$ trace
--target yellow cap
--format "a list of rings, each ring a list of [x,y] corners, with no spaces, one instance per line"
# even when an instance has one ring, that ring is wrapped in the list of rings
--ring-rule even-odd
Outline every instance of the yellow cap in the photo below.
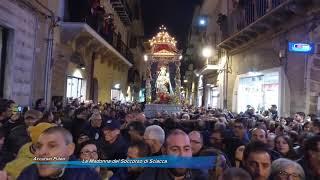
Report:
[[[32,140],[32,142],[34,145],[37,141],[39,137],[42,133],[42,132],[51,127],[52,127],[56,126],[54,124],[46,123],[40,123],[35,126],[30,126],[28,129],[30,136]]]

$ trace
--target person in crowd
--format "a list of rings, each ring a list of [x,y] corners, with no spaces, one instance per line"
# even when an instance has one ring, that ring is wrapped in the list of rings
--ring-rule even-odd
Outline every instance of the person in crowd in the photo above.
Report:
[[[89,119],[89,121],[82,131],[86,133],[89,137],[89,138],[93,140],[97,140],[101,137],[103,137],[102,132],[103,125],[103,121],[102,116],[98,113],[93,113]]]
[[[9,106],[8,102],[7,101],[7,106],[8,108],[6,113],[8,117],[6,121],[4,123],[2,127],[5,129],[6,135],[7,136],[13,128],[25,123],[24,122],[23,117],[21,112],[19,112],[18,107],[18,106],[14,104]]]
[[[115,119],[110,119],[106,121],[104,126],[102,130],[104,137],[100,142],[102,150],[107,159],[111,160],[116,159],[125,159],[128,147],[127,143],[124,139],[120,133],[120,125],[121,127],[119,120]]]
[[[313,134],[318,135],[320,135],[320,118],[316,119],[314,119],[311,121],[311,125],[310,130]]]
[[[251,133],[252,134],[251,137],[251,142],[258,141],[262,142],[263,143],[267,143],[267,133],[264,129],[260,128],[254,128]]]
[[[75,149],[71,133],[65,129],[61,127],[52,127],[47,129],[40,135],[35,146],[35,159],[40,162],[44,159],[53,159],[54,157],[58,157],[63,160],[68,161],[73,154]],[[17,180],[25,180],[52,179],[57,178],[68,180],[75,180],[84,179],[99,180],[101,179],[96,171],[86,168],[78,169],[80,168],[67,168],[62,165],[56,166],[58,165],[38,164],[32,164],[23,170]]]
[[[305,121],[305,113],[303,112],[297,112],[294,116],[294,121],[300,124],[303,124]]]
[[[223,172],[222,176],[220,176],[218,180],[252,180],[252,179],[249,173],[248,173],[244,170],[240,168],[230,168]]]
[[[245,169],[249,172],[253,179],[258,180],[268,180],[270,174],[272,161],[270,151],[268,145],[264,143],[257,141],[259,142],[252,142],[245,146],[245,149],[243,155],[243,162],[242,162]]]
[[[275,141],[274,141],[276,137],[277,136],[273,133],[268,133],[267,140],[267,144],[271,147],[269,148],[274,149],[275,145]]]
[[[225,154],[221,151],[217,149],[213,148],[204,148],[199,154],[199,156],[214,156],[217,158],[215,164],[214,168],[213,169],[209,169],[208,174],[208,178],[211,179],[218,179],[218,177],[222,175],[225,170],[230,167],[231,167],[231,165]]]
[[[243,158],[243,154],[245,147],[245,145],[241,145],[237,148],[236,149],[234,155],[234,166],[237,167],[242,167],[243,165],[242,166]]]
[[[151,154],[151,150],[149,146],[145,142],[141,141],[135,141],[129,145],[127,156],[127,159],[141,158],[150,156]],[[112,180],[136,180],[143,171],[145,169],[141,167],[129,167],[127,168],[121,168],[109,179]]]
[[[280,125],[276,127],[275,132],[276,136],[285,135],[286,134],[285,129],[286,126],[282,125]]]
[[[51,123],[55,123],[54,120],[54,116],[52,112],[50,111],[46,111],[45,113],[44,111],[42,118],[36,122],[39,123],[44,122]]]
[[[278,117],[277,105],[271,105],[271,107],[269,111],[270,111],[272,120],[274,120],[275,121]]]
[[[311,128],[311,122],[308,121],[304,123],[302,127],[303,132],[310,132]]]
[[[292,141],[289,136],[277,136],[275,139],[275,146],[274,150],[281,154],[283,157],[294,160],[298,159],[298,155],[297,154],[294,150]]]
[[[35,126],[30,126],[28,129],[28,133],[32,141],[25,144],[20,148],[18,153],[16,159],[15,159],[7,164],[6,165],[4,169],[13,179],[16,179],[20,174],[24,168],[32,164],[34,160],[35,154],[35,146],[38,139],[42,132],[49,128],[54,126],[53,124],[47,123],[40,123]]]
[[[83,132],[79,135],[79,136],[77,140],[76,141],[76,146],[77,146],[86,141],[90,140],[89,135],[87,133]]]
[[[139,121],[134,121],[129,124],[128,123],[127,129],[128,127],[128,133],[130,137],[130,141],[132,142],[137,141],[143,141],[143,139],[145,131],[145,127],[143,123]]]
[[[24,120],[27,127],[33,126],[37,123],[39,122],[40,123],[44,116],[42,112],[36,110],[30,109],[32,110],[28,110],[24,115]],[[53,122],[49,122],[47,123],[51,123]],[[44,120],[43,122],[45,122]]]
[[[305,176],[303,168],[297,163],[294,161],[288,159],[282,158],[281,158],[272,162],[271,169],[270,178],[268,179],[273,180],[285,180],[289,179],[298,180],[305,180]]]
[[[13,153],[6,150],[4,146],[5,140],[5,131],[4,129],[0,127],[0,169],[3,169],[8,162],[14,159],[14,155]]]
[[[0,126],[3,126],[5,122],[7,122],[10,117],[11,117],[12,111],[10,107],[8,105],[8,100],[4,99],[1,99],[0,102]]]
[[[39,111],[31,109],[24,114],[24,121],[15,127],[11,129],[9,133],[8,134],[6,142],[6,146],[8,150],[9,151],[14,153],[17,154],[20,148],[25,144],[31,141],[31,140],[28,134],[27,128],[35,125],[37,121],[39,121],[42,117],[42,113]]]
[[[202,174],[204,173],[188,170],[190,169],[182,168],[172,168],[168,169],[152,168],[148,168],[150,169],[146,169],[139,177],[138,180],[144,180],[146,179],[151,180],[162,179],[160,180],[181,179],[185,179],[189,180],[194,179],[202,179],[204,180],[208,178]],[[188,136],[184,131],[177,129],[175,129],[170,132],[167,137],[163,148],[164,150],[164,154],[169,155],[187,157],[192,157],[192,152],[190,140]]]
[[[210,137],[210,146],[211,146],[222,151],[225,149],[224,140],[224,136],[223,131],[219,130],[213,130]]]
[[[320,175],[320,170],[319,166],[320,162],[320,135],[316,135],[309,138],[304,142],[303,149],[303,157],[297,161],[303,167],[306,177],[307,180],[314,180],[319,179]]]
[[[245,144],[249,143],[249,139],[247,129],[247,118],[240,118],[235,120],[233,126],[233,130],[235,137],[239,139],[241,142],[241,143]]]
[[[43,98],[39,98],[41,99],[36,100],[35,105],[35,110],[37,110],[41,112],[44,112],[46,108],[46,103],[44,99]]]
[[[199,154],[202,149],[204,145],[203,142],[203,138],[202,134],[198,131],[193,131],[188,134],[190,140],[192,151],[192,155],[195,156],[199,156]]]
[[[76,109],[74,113],[75,117],[72,121],[72,125],[71,132],[74,138],[74,139],[78,139],[79,135],[81,134],[83,129],[84,129],[87,124],[88,120],[88,112],[86,108],[82,107],[81,107],[77,109]]]
[[[91,160],[95,160],[102,159],[102,155],[98,145],[95,141],[91,140],[89,140],[80,144],[77,154],[78,159],[82,161]],[[113,175],[112,171],[108,171],[108,169],[107,168],[95,167],[95,171],[101,176],[102,180],[108,179]]]
[[[100,115],[100,108],[97,104],[96,106],[93,106],[91,112],[92,110],[92,114]]]
[[[160,126],[156,125],[151,125],[146,128],[143,139],[150,147],[151,148],[152,156],[157,156],[162,155],[161,148],[165,140],[165,133],[163,129]]]

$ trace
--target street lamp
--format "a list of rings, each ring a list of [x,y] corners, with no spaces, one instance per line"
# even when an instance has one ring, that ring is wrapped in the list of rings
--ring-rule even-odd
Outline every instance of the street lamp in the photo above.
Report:
[[[207,61],[207,65],[208,64],[208,60],[211,56],[212,58],[212,52],[213,54],[212,49],[210,46],[207,46],[203,48],[202,53],[203,57],[205,57]]]
[[[202,55],[206,58],[210,58],[212,55],[212,48],[208,46],[206,47],[204,47],[202,51]]]

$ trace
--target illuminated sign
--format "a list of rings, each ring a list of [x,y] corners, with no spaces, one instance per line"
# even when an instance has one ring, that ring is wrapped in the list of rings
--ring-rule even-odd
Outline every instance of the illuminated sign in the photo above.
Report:
[[[289,52],[305,53],[312,54],[314,51],[314,44],[310,43],[301,43],[289,42],[288,45]]]

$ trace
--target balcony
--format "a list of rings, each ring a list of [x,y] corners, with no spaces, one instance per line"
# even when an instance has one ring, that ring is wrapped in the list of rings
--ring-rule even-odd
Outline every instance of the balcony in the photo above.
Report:
[[[214,71],[212,70],[219,70],[220,66],[219,68],[218,61],[215,59],[217,58],[210,58],[206,60],[203,67],[200,69],[199,74],[204,75],[208,74],[209,73]]]
[[[217,22],[220,26],[222,33],[222,42],[217,46],[225,49],[232,51],[240,48],[248,44],[249,42],[254,40],[261,36],[281,30],[281,26],[291,20],[293,16],[302,12],[306,11],[306,7],[312,5],[312,0],[307,2],[303,0],[255,0],[249,1],[243,0],[241,4],[229,14],[229,17],[222,15],[219,18]]]
[[[124,61],[128,61],[124,63],[132,67],[133,61],[133,54],[128,46],[121,40],[121,35],[113,31],[107,32],[104,29],[104,24],[103,15],[96,15],[78,16],[77,14],[73,14],[70,19],[65,19],[65,21],[62,25],[62,29],[67,33],[65,38],[71,40],[72,38],[76,38],[80,39],[78,33],[83,33],[83,31],[87,31],[87,35],[83,35],[81,43],[86,43],[93,39],[99,39],[102,44],[106,44],[109,50],[101,50],[104,51],[113,51],[114,56],[120,57]],[[81,15],[84,13],[78,13]],[[90,43],[93,44],[95,43]]]
[[[114,9],[117,13],[121,20],[125,25],[130,25],[132,21],[132,12],[130,10],[129,6],[125,0],[110,0],[110,2],[112,5]]]

